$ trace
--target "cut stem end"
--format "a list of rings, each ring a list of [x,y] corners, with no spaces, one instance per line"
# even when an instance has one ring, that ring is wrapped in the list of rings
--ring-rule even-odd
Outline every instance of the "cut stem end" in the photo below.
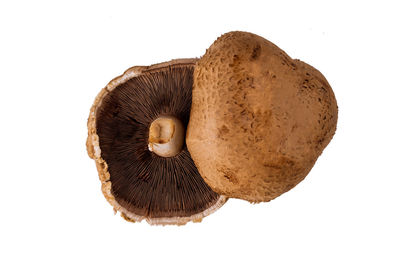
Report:
[[[148,149],[154,153],[160,156],[165,157],[172,157],[176,155],[181,152],[184,140],[184,136],[185,131],[183,126],[181,122],[176,118],[172,116],[161,116],[153,121],[150,126],[149,130]]]

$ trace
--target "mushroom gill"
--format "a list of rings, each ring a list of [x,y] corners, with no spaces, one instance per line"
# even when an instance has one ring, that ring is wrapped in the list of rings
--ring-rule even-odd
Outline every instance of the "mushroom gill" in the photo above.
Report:
[[[189,221],[196,221],[218,209],[227,200],[210,189],[198,172],[184,142],[184,134],[178,151],[174,155],[162,156],[150,151],[150,129],[154,122],[162,118],[172,118],[185,129],[188,124],[191,104],[193,78],[194,60],[179,60],[151,66],[126,79],[117,79],[116,85],[98,100],[94,114],[95,133],[98,137],[98,143],[101,154],[99,161],[103,160],[107,167],[101,168],[109,179],[103,179],[103,190],[107,188],[105,194],[110,203],[128,220],[138,221],[145,219],[152,224],[183,224]],[[110,183],[106,187],[104,183]]]

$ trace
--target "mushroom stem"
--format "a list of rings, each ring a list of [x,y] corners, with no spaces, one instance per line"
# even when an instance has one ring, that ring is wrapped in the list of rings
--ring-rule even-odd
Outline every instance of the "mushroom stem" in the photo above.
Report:
[[[177,118],[170,116],[161,116],[154,120],[151,124],[149,130],[148,149],[154,153],[160,156],[165,157],[172,157],[178,154],[182,149],[184,138],[184,134],[185,130],[181,122]]]

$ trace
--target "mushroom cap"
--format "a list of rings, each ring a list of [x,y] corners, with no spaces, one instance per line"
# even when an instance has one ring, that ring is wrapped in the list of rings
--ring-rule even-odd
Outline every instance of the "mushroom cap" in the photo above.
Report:
[[[115,212],[119,211],[125,220],[133,222],[145,219],[151,224],[172,224],[183,225],[190,221],[198,222],[221,207],[227,199],[225,196],[220,196],[211,190],[203,180],[195,167],[185,144],[181,153],[174,157],[168,158],[161,157],[149,151],[147,147],[148,129],[153,120],[164,111],[165,115],[174,115],[179,117],[186,126],[188,120],[191,97],[191,79],[180,77],[176,69],[189,67],[191,73],[197,59],[179,59],[150,66],[136,66],[129,69],[122,75],[112,80],[98,94],[91,108],[88,120],[88,136],[86,144],[88,155],[95,161],[101,183],[102,191],[106,199],[114,208]],[[139,78],[143,75],[147,75],[149,81],[156,86],[166,77],[175,83],[169,87],[152,88],[150,94],[153,94],[156,103],[149,105],[153,99],[134,99],[147,97],[143,87],[132,86],[132,84],[144,85],[144,80]],[[164,167],[164,171],[160,170],[155,170],[146,175],[138,172],[127,175],[128,169],[140,168],[142,166],[134,166],[132,161],[138,159],[154,166]],[[132,194],[129,190],[136,186],[141,190],[135,194],[146,195],[150,197],[148,203],[129,203],[126,197]],[[114,120],[101,120],[102,117],[113,116],[127,126],[127,130],[120,135],[119,130],[115,130]],[[175,171],[169,179],[164,178],[166,173],[180,167],[187,175],[179,178]],[[126,100],[133,100],[141,105],[135,110],[130,110],[130,106],[124,107]],[[179,102],[187,104],[189,108],[169,109],[169,105],[178,106]],[[143,192],[147,184],[152,184],[154,189],[150,192]],[[132,148],[127,147],[130,141],[139,143]],[[124,112],[128,115],[123,118],[118,117],[118,112]],[[158,197],[161,204],[151,210]],[[146,108],[152,110],[153,114],[144,114]],[[116,163],[122,165],[122,171],[115,168]],[[139,128],[147,133],[134,134]],[[194,207],[186,202],[189,198],[194,203]],[[104,136],[107,132],[111,132],[113,136]],[[173,188],[168,192],[168,183]],[[181,95],[179,100],[173,95]],[[118,90],[124,94],[116,95]],[[131,180],[120,182],[126,178]],[[122,121],[127,118],[131,121]],[[174,91],[181,90],[179,94]],[[190,87],[184,85],[190,83]],[[182,166],[183,162],[188,166]],[[119,190],[125,191],[121,194]],[[130,90],[133,94],[129,95]]]
[[[189,124],[187,130],[187,146],[200,173],[213,190],[220,194],[253,202],[269,201],[289,190],[305,178],[322,152],[335,134],[338,110],[334,94],[328,82],[319,71],[303,62],[291,59],[288,55],[274,44],[259,36],[245,32],[229,32],[216,40],[197,63],[195,68],[192,104]]]

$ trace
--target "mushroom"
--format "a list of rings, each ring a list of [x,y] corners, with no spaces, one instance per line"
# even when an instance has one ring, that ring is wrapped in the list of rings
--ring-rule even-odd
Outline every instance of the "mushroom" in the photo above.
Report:
[[[142,66],[130,68],[121,76],[114,79],[98,94],[91,109],[88,121],[88,130],[87,149],[89,156],[95,160],[102,186],[102,192],[109,203],[128,221],[140,221],[145,219],[151,224],[184,224],[190,221],[199,221],[222,206],[227,198],[216,193],[206,184],[198,172],[187,149],[184,139],[190,112],[194,65],[197,59],[179,59],[146,67]]]
[[[292,59],[276,45],[257,35],[245,32],[231,32],[223,35],[216,40],[197,63],[195,67],[192,104],[186,142],[193,159],[200,173],[210,187],[219,194],[234,198],[244,199],[253,202],[270,201],[292,188],[305,178],[322,152],[334,135],[337,122],[337,106],[334,94],[328,82],[320,72],[304,62]]]

